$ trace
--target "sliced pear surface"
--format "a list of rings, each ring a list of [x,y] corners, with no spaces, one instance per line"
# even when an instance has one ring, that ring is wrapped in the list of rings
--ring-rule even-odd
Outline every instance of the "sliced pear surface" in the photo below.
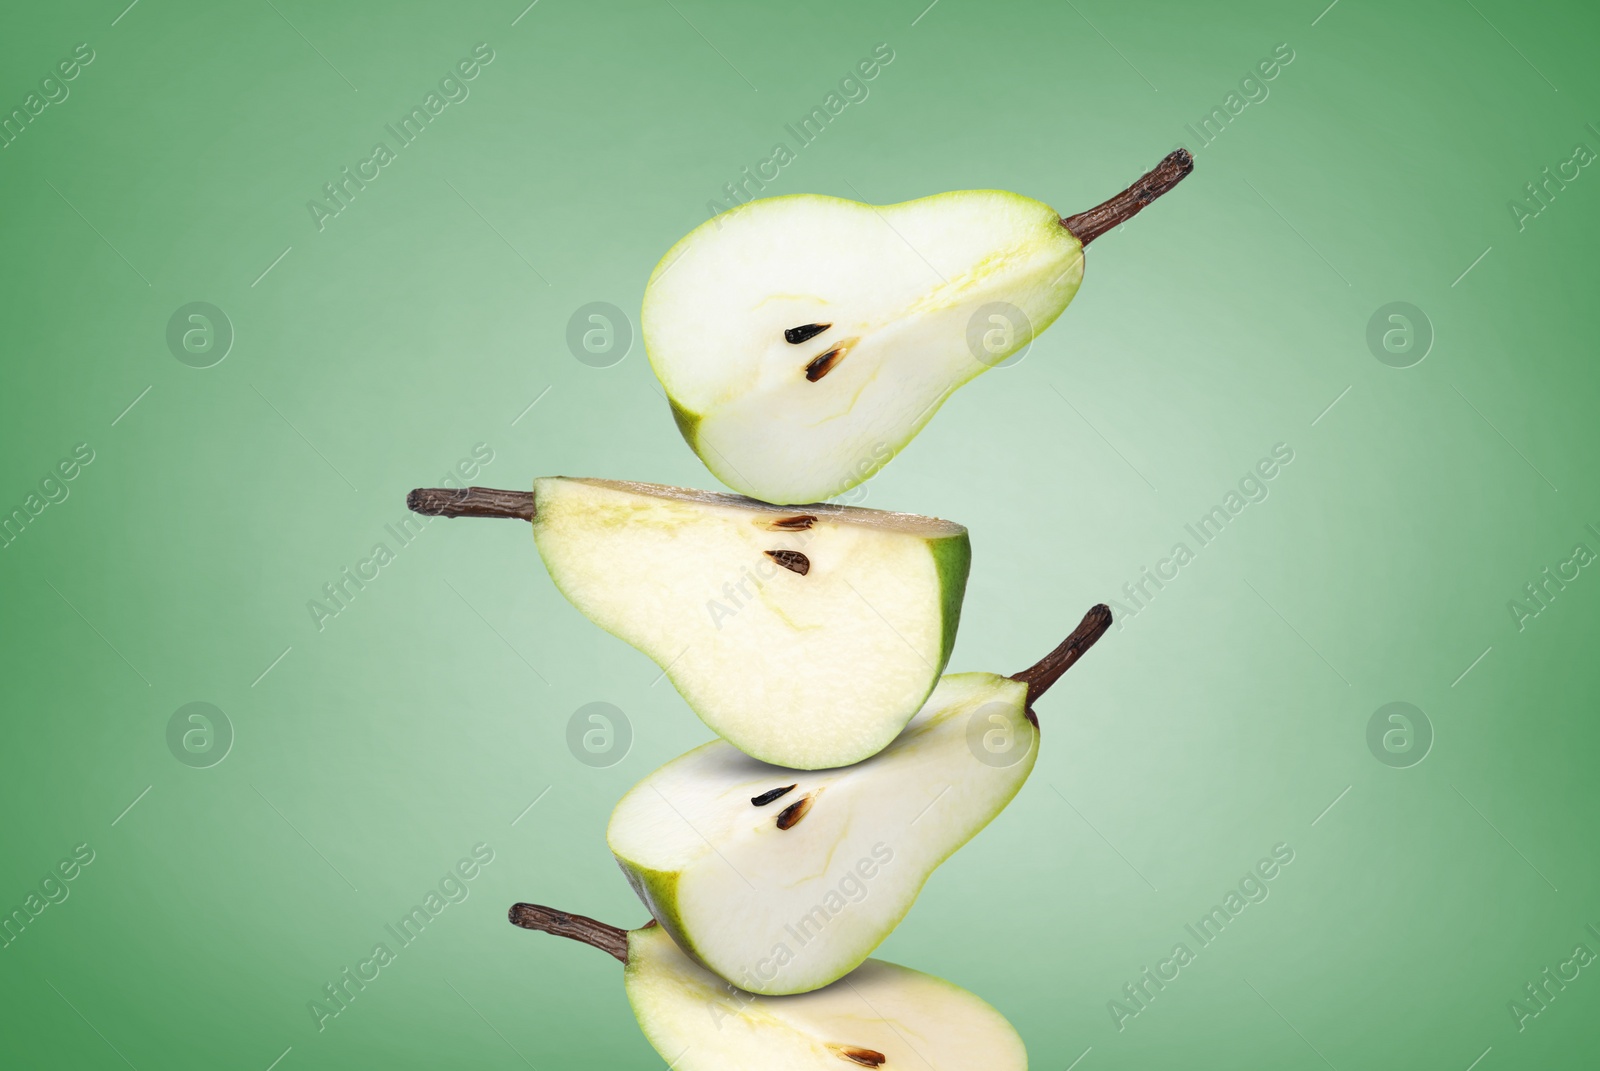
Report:
[[[644,1034],[662,1057],[677,1071],[729,1071],[757,1067],[774,1071],[841,1071],[853,1067],[914,1071],[1026,1071],[1026,1047],[1010,1023],[982,999],[942,979],[890,963],[871,959],[832,986],[799,996],[763,997],[738,990],[688,958],[662,929],[653,925],[629,932],[532,904],[518,904],[510,910],[513,923],[591,943],[624,962],[625,990]]]
[[[412,509],[444,515],[526,516],[531,519],[536,545],[557,588],[587,617],[652,658],[705,723],[735,747],[764,761],[801,770],[843,766],[873,755],[895,738],[935,686],[953,645],[971,556],[966,528],[938,519],[834,505],[775,507],[733,495],[637,483],[556,477],[539,479],[525,504],[504,498],[517,493],[474,489],[412,492]]]
[[[1011,679],[983,672],[946,675],[904,732],[887,749],[852,767],[813,772],[788,770],[755,761],[719,740],[700,747],[648,775],[618,803],[607,828],[608,846],[653,916],[689,955],[742,990],[771,995],[803,993],[828,985],[858,967],[904,917],[931,873],[1002,811],[1028,778],[1037,757],[1037,736],[1030,704],[1104,633],[1111,621],[1108,609],[1095,607],[1072,635],[1039,665]]]
[[[919,431],[948,393],[990,367],[969,349],[965,328],[987,303],[1010,302],[1038,332],[1065,310],[1082,278],[1081,247],[1048,205],[999,191],[963,191],[880,208],[833,197],[806,195],[754,201],[708,221],[666,254],[646,290],[641,319],[647,351],[687,441],[718,479],[744,493],[770,501],[797,502],[830,498],[871,476]],[[1032,336],[1015,330],[990,359],[996,363]]]
[[[1063,219],[1052,207],[1018,194],[989,190],[952,192],[882,207],[815,194],[750,201],[708,221],[678,242],[657,265],[645,293],[640,320],[648,355],[686,440],[715,475],[731,488],[768,502],[789,503],[830,499],[870,477],[914,437],[952,391],[1026,346],[1065,310],[1082,282],[1084,245],[1163,195],[1193,168],[1189,154],[1180,149],[1123,193],[1085,213]]]
[[[706,744],[651,774],[618,803],[608,828],[608,844],[644,903],[681,946],[711,969],[746,990],[767,994],[803,993],[827,985],[858,966],[904,917],[930,873],[1001,811],[1020,788],[1035,762],[1034,731],[1024,715],[1025,685],[983,672],[947,675],[899,738],[882,752],[852,767],[812,772],[787,770],[755,761],[722,741]],[[985,720],[986,729],[1019,741],[1016,763],[1006,766],[985,766],[968,750],[968,726],[975,715]]]

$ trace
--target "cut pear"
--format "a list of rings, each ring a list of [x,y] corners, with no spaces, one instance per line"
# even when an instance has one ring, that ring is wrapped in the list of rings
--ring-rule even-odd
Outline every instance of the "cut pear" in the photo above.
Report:
[[[709,220],[677,243],[656,267],[644,295],[640,322],[648,354],[685,439],[719,480],[742,493],[774,503],[830,499],[870,477],[913,438],[952,391],[1025,346],[1068,306],[1083,279],[1083,246],[1160,197],[1193,169],[1189,153],[1180,149],[1122,193],[1085,213],[1063,219],[1048,205],[1016,194],[990,190],[952,192],[882,207],[814,194],[751,201]]]
[[[1038,757],[1031,703],[1102,635],[1112,620],[1108,609],[1097,605],[1068,639],[1037,666],[1011,679],[981,672],[946,675],[902,734],[882,752],[850,768],[804,773],[759,763],[719,740],[693,750],[647,776],[617,804],[607,829],[608,844],[640,898],[686,953],[740,989],[770,995],[804,993],[830,984],[859,966],[906,914],[931,872],[993,819],[1018,792]]]
[[[874,754],[892,741],[933,689],[953,647],[970,559],[968,535],[961,525],[926,517],[834,505],[775,507],[733,495],[637,483],[556,477],[537,479],[533,495],[480,489],[415,491],[411,508],[441,515],[517,516],[531,519],[537,547],[557,588],[591,620],[651,657],[707,725],[739,750],[770,763],[804,770],[848,765]]]
[[[723,1071],[758,1067],[775,1071],[841,1071],[853,1067],[912,1070],[981,1068],[985,1071],[1026,1071],[1026,1047],[1010,1023],[982,999],[939,978],[890,963],[870,960],[833,986],[800,996],[762,997],[739,991],[688,958],[662,929],[651,924],[631,932],[529,903],[511,908],[512,923],[589,943],[624,961],[624,988],[643,1032],[657,1051],[677,1071]]]

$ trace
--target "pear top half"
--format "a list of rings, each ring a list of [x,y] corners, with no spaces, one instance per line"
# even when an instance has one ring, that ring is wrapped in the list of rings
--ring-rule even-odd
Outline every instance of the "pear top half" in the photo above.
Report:
[[[659,263],[647,287],[640,319],[647,351],[683,435],[718,479],[746,495],[776,504],[820,501],[842,493],[874,474],[916,435],[953,390],[1022,349],[1068,306],[1083,279],[1084,245],[1144,208],[1193,170],[1188,153],[1179,149],[1128,189],[1093,209],[1065,218],[1043,202],[1000,190],[955,191],[883,207],[814,194],[751,201],[709,220],[676,244]]]

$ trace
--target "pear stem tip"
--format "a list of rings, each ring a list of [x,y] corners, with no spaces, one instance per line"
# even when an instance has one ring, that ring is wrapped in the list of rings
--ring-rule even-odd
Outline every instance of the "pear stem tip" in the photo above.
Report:
[[[508,918],[511,923],[523,928],[564,937],[584,943],[607,953],[626,965],[628,959],[628,931],[582,916],[570,914],[540,905],[518,902],[509,909]]]
[[[417,488],[408,493],[406,500],[409,509],[422,515],[451,517],[479,517],[533,520],[535,516],[535,499],[532,491],[513,491],[473,486],[464,488]]]
[[[1096,604],[1085,615],[1075,630],[1052,651],[1033,666],[1010,677],[1027,685],[1027,712],[1033,721],[1032,704],[1041,696],[1103,636],[1113,622],[1113,615],[1106,604]]]
[[[1173,188],[1194,170],[1194,159],[1187,149],[1179,148],[1166,156],[1159,164],[1126,189],[1101,204],[1083,212],[1061,219],[1061,225],[1076,237],[1082,246],[1086,246],[1097,237],[1127,221]]]

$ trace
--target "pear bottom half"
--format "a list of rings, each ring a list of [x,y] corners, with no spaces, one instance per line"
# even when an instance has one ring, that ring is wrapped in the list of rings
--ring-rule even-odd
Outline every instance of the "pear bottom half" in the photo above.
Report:
[[[732,495],[617,481],[546,478],[535,481],[534,537],[552,579],[560,591],[592,621],[652,657],[703,722],[747,754],[790,767],[812,769],[844,765],[871,756],[892,741],[934,687],[954,642],[971,554],[965,527],[933,518],[826,504],[784,509]]]
[[[648,1040],[675,1071],[732,1071],[757,1067],[767,1071],[841,1071],[849,1067],[930,1071],[1026,1071],[1027,1057],[1023,1041],[1005,1018],[980,998],[939,978],[886,962],[871,959],[831,986],[803,995],[772,998],[742,993],[689,959],[659,926],[629,932],[625,981],[627,997]]]
[[[661,925],[699,962],[741,989],[771,995],[802,993],[828,985],[857,967],[905,916],[931,872],[1000,813],[1025,782],[1037,756],[1037,732],[1027,716],[1028,685],[985,672],[945,675],[903,733],[881,753],[850,767],[816,771],[789,770],[752,759],[721,740],[682,755],[645,778],[618,803],[606,832],[609,845],[633,887]]]

